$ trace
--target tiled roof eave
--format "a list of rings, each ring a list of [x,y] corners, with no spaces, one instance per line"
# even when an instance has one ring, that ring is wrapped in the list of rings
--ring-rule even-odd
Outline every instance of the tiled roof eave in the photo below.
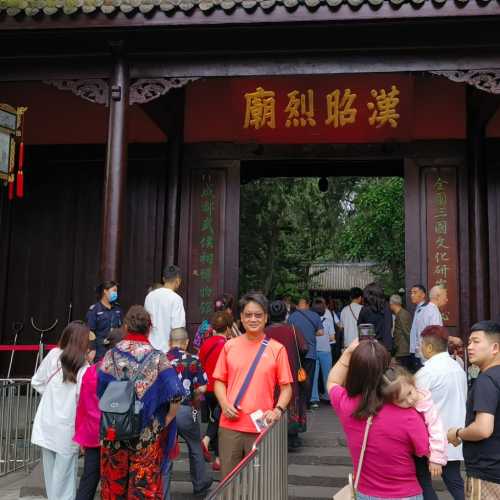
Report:
[[[10,16],[24,15],[28,16],[45,15],[50,16],[60,13],[71,15],[79,13],[90,14],[99,11],[108,15],[120,11],[126,14],[140,13],[147,14],[157,9],[166,13],[177,11],[189,12],[198,9],[206,13],[218,9],[228,12],[239,6],[246,10],[251,11],[257,8],[268,10],[280,5],[292,10],[301,4],[313,9],[321,5],[327,5],[332,8],[337,8],[343,4],[349,5],[354,9],[366,4],[376,7],[386,2],[395,8],[406,2],[417,7],[423,3],[431,0],[0,0],[0,13],[5,12]],[[478,2],[482,5],[499,0],[460,0],[432,0],[437,5],[452,2],[463,4],[470,2]]]

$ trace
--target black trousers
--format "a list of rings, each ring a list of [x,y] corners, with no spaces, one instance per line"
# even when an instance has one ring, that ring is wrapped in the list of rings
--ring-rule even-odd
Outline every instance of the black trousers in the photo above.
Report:
[[[93,500],[100,480],[100,447],[96,448],[85,448],[83,473],[81,478],[75,500]]]
[[[221,409],[218,402],[217,398],[213,392],[208,392],[205,394],[205,398],[208,409],[208,423],[206,431],[206,435],[210,438],[210,445],[216,457],[220,456],[219,455],[219,447],[218,438],[219,424],[221,413]]]
[[[308,408],[309,406],[313,387],[314,375],[316,364],[316,360],[310,359],[304,359],[302,362],[302,366],[306,372],[308,377],[307,381],[307,385],[305,389],[305,395]]]
[[[450,461],[443,469],[442,479],[454,500],[465,500],[465,495],[464,482],[460,472],[461,461]],[[424,500],[439,500],[432,486],[432,479],[428,467],[428,459],[424,457],[416,457],[417,475],[418,479],[423,491]]]

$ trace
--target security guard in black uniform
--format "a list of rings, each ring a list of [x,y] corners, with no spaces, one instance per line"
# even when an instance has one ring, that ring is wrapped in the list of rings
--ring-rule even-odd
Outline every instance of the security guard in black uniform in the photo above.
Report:
[[[106,351],[104,341],[112,328],[121,328],[123,315],[121,308],[117,303],[118,295],[118,290],[117,283],[113,281],[105,281],[96,288],[98,302],[89,307],[86,317],[86,322],[92,332],[94,332],[96,337],[96,356],[95,361],[99,361],[104,355]]]

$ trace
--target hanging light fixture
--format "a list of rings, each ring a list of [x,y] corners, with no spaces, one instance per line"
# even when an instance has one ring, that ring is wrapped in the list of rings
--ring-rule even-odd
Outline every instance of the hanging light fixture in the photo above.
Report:
[[[329,187],[328,179],[325,177],[321,177],[318,182],[318,188],[320,192],[327,192]]]

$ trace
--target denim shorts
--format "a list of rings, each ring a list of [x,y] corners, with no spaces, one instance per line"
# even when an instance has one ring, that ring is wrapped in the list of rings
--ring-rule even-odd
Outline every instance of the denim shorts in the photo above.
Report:
[[[368,495],[363,494],[359,492],[356,492],[356,500],[423,500],[423,496],[422,494],[414,496],[409,497],[395,498],[386,498],[376,497]]]

